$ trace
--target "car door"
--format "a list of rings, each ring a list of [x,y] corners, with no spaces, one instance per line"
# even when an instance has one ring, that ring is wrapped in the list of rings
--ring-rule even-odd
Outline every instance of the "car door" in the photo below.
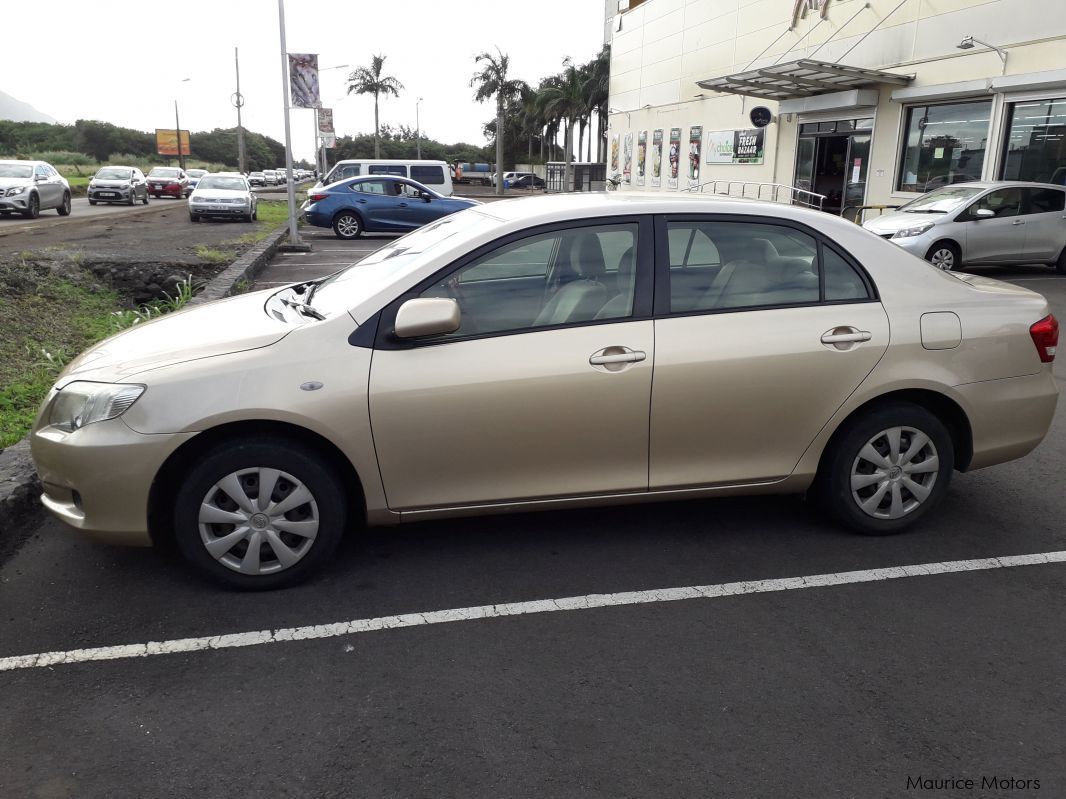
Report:
[[[60,184],[58,178],[54,178],[50,170],[45,165],[36,165],[35,170],[35,180],[41,210],[55,207],[59,205],[61,193],[57,188]]]
[[[1022,189],[1026,237],[1024,258],[1028,261],[1041,262],[1051,262],[1056,260],[1066,247],[1066,189],[1029,187]]]
[[[651,304],[651,221],[625,218],[603,224],[563,225],[508,237],[449,267],[390,306],[382,314],[370,375],[370,414],[377,456],[390,508],[399,511],[644,491],[648,480],[648,419],[654,350]],[[461,305],[461,327],[452,334],[404,342],[392,336],[396,311],[405,299],[420,297],[451,297]]]
[[[404,209],[400,207],[401,198],[396,196],[393,181],[383,178],[352,183],[351,188],[354,193],[354,206],[363,216],[367,230],[378,232],[406,231],[411,228],[409,224],[404,224],[404,215],[406,211],[406,201]]]
[[[889,341],[888,319],[867,277],[858,267],[810,230],[760,217],[661,217],[657,223],[655,365],[650,432],[650,489],[657,490],[778,480],[791,474],[805,449],[882,356]]]
[[[1026,247],[1026,220],[1022,213],[1022,189],[1018,187],[1008,187],[989,192],[976,200],[957,220],[964,223],[965,233],[965,250],[963,256],[964,262],[973,264],[1018,262],[1023,259]],[[978,209],[991,210],[995,216],[989,218],[980,218],[975,214]]]

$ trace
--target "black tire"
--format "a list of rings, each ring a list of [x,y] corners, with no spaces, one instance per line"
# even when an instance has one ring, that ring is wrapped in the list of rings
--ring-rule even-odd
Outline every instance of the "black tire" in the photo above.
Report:
[[[144,205],[148,205],[149,203],[149,195],[147,191],[146,191],[142,199],[142,204]]]
[[[200,222],[201,218],[199,214],[190,213],[189,216],[191,222],[196,223]]]
[[[362,235],[363,229],[363,224],[361,218],[357,213],[350,211],[343,211],[334,218],[332,226],[337,237],[343,240],[353,240],[358,238]]]
[[[1057,273],[1066,275],[1066,248],[1065,246],[1056,262],[1055,267]]]
[[[134,206],[136,202],[136,190],[131,188],[130,195],[129,199],[127,204],[130,206]]]
[[[813,491],[820,505],[853,531],[867,535],[889,535],[901,532],[915,524],[933,510],[947,491],[954,466],[954,448],[950,433],[944,423],[923,407],[908,402],[892,402],[875,407],[865,414],[850,421],[837,433],[823,457]],[[931,466],[932,456],[937,458],[936,468],[930,471],[896,474],[890,468],[885,471],[886,479],[852,490],[853,473],[860,478],[868,476],[877,478],[872,462],[858,457],[868,442],[882,455],[888,450],[888,437],[877,438],[879,434],[894,428],[904,428],[899,449],[905,453],[914,442],[921,443],[913,431],[923,434],[929,441],[911,457],[911,468],[925,463]],[[873,511],[883,514],[890,513],[894,492],[899,491],[903,515],[897,518],[880,518],[864,510],[859,504],[860,498],[870,502],[880,490],[882,498]],[[908,487],[907,480],[918,489],[925,489],[927,494],[923,500]],[[881,491],[882,483],[887,484],[887,490]]]
[[[343,483],[315,452],[292,440],[280,439],[273,441],[260,439],[252,441],[227,442],[204,454],[186,476],[177,493],[173,513],[175,541],[183,556],[203,575],[228,586],[244,590],[268,590],[293,585],[305,579],[326,563],[336,550],[347,524],[347,502]],[[238,572],[210,554],[201,535],[199,517],[201,505],[212,496],[224,498],[228,495],[210,491],[213,486],[228,475],[247,470],[240,478],[242,486],[258,490],[254,469],[274,469],[289,475],[307,489],[317,510],[318,534],[307,543],[303,554],[293,565],[268,573],[253,575]],[[248,545],[239,542],[222,556],[232,561],[246,553]],[[304,546],[308,540],[294,534],[282,532],[286,544],[295,547]],[[271,557],[274,551],[264,540],[260,562],[272,566]],[[234,525],[209,525],[212,535],[221,536],[232,530]],[[287,481],[279,476],[274,495],[283,499]],[[289,513],[306,516],[313,506],[305,503]]]
[[[65,191],[61,204],[56,208],[58,215],[63,216],[69,216],[71,212],[71,195]]]
[[[91,206],[95,206],[97,205],[97,201],[95,200],[90,199],[89,198],[88,203]]]
[[[925,259],[942,270],[947,271],[951,271],[960,268],[961,264],[961,252],[959,246],[955,243],[951,241],[942,241],[936,243],[930,247],[926,254]]]
[[[27,209],[21,212],[23,217],[29,219],[36,219],[39,215],[40,211],[39,196],[35,193],[31,193],[29,200],[29,205]]]

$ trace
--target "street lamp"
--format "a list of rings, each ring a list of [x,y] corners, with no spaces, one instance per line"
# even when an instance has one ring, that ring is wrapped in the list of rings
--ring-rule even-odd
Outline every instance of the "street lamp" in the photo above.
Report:
[[[179,167],[183,170],[185,169],[185,162],[184,155],[182,151],[182,145],[180,133],[181,131],[177,98],[176,97],[174,102],[175,112],[176,133],[177,147],[177,151]],[[191,81],[190,78],[184,78],[179,82],[184,83]]]
[[[424,98],[418,96],[416,103],[416,145],[417,159],[421,161],[420,136],[420,124],[419,107]]]
[[[239,72],[239,61],[238,48],[235,47],[236,91],[231,98],[231,102],[235,106],[237,113],[238,153],[238,165],[240,173],[246,174],[246,154],[244,134],[241,115],[241,109],[244,104],[244,98],[240,91]]]
[[[1005,75],[1005,71],[1007,58],[1007,52],[1001,48],[981,40],[971,35],[968,35],[962,39],[960,43],[956,45],[957,49],[964,50],[974,49],[975,44],[979,44],[995,51],[1002,63],[1002,70]]]

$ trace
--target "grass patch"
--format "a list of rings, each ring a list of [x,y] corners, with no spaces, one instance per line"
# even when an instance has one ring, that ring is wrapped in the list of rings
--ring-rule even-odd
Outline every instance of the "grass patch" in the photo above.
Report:
[[[108,290],[93,291],[49,274],[38,276],[35,283],[15,278],[13,287],[5,278],[5,271],[33,269],[31,265],[23,263],[0,267],[0,286],[4,286],[4,296],[0,304],[0,328],[7,332],[0,339],[0,448],[14,444],[28,432],[39,406],[63,366],[78,353],[113,332],[112,313],[121,303],[117,294]]]
[[[288,206],[287,202],[274,201],[264,201],[260,200],[257,209],[257,214],[260,225],[265,225],[268,230],[273,228],[287,221],[289,217],[288,212]]]
[[[223,263],[229,263],[236,259],[236,254],[231,250],[223,250],[203,244],[197,244],[195,250],[198,257],[205,262],[218,264]]]

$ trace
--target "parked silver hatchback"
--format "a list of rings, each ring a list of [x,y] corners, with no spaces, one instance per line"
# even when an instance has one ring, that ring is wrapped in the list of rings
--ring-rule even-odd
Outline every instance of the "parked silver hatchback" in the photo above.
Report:
[[[1041,263],[1055,266],[1058,272],[1066,274],[1066,186],[1038,183],[999,181],[958,183],[926,193],[895,211],[864,223],[864,227],[942,269],[951,270],[966,264],[1004,265]]]

